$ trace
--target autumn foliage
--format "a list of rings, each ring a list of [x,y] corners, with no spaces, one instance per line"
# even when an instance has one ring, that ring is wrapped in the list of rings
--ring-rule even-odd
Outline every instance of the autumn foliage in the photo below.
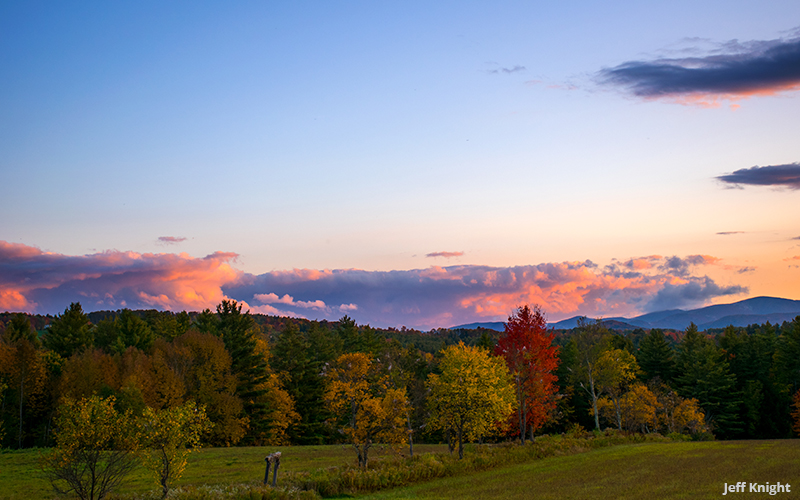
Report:
[[[559,366],[558,347],[553,345],[553,335],[547,331],[546,319],[541,309],[536,305],[532,310],[527,304],[516,310],[508,319],[494,352],[505,360],[513,380],[517,401],[517,415],[516,428],[523,443],[528,429],[532,435],[547,421],[556,405],[557,377],[553,372]]]

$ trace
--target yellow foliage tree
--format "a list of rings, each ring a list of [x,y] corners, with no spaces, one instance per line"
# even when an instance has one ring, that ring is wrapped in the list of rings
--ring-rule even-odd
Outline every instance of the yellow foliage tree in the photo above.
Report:
[[[356,451],[359,467],[366,468],[369,450],[374,443],[403,444],[407,441],[406,416],[410,406],[404,389],[390,388],[385,377],[380,377],[370,357],[364,353],[348,353],[340,356],[332,369],[328,372],[325,399],[328,408],[335,414],[347,420],[347,424],[342,430]]]
[[[210,429],[211,424],[206,415],[204,407],[199,407],[192,401],[181,406],[160,410],[155,410],[149,407],[145,409],[140,424],[143,445],[140,453],[144,466],[154,474],[162,489],[162,498],[166,498],[171,483],[180,478],[186,467],[189,453],[199,449],[201,436]]]
[[[632,386],[629,391],[624,394],[620,401],[620,408],[624,427],[628,430],[633,430],[641,432],[649,432],[656,429],[657,425],[657,412],[658,402],[655,395],[644,384],[638,383]]]
[[[622,416],[621,399],[631,381],[633,381],[639,368],[633,355],[626,350],[618,349],[610,349],[603,352],[600,356],[595,367],[597,375],[597,381],[603,392],[608,393],[608,399],[613,405],[618,429],[622,430]]]
[[[458,445],[459,458],[463,458],[463,441],[472,441],[486,435],[497,422],[505,421],[515,409],[516,396],[510,374],[504,359],[490,355],[485,349],[467,346],[462,343],[445,348],[440,365],[441,375],[429,374],[427,384],[430,391],[428,401],[431,414],[429,425],[432,429],[440,429],[446,432],[453,432]]]
[[[114,397],[103,398],[94,396],[77,400],[65,398],[55,419],[56,445],[52,452],[42,459],[42,466],[55,491],[60,494],[73,493],[83,500],[100,500],[113,490],[136,465],[134,453],[138,450],[140,438],[137,432],[135,420],[130,412],[120,413],[114,408]]]

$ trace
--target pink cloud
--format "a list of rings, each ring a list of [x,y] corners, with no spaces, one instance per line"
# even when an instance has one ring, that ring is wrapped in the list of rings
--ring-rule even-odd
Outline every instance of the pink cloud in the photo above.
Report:
[[[446,258],[459,257],[464,255],[464,251],[455,251],[451,252],[447,251],[442,251],[436,252],[426,254],[426,257],[442,257]]]
[[[0,310],[59,313],[71,302],[80,301],[86,310],[129,308],[137,309],[192,310],[213,309],[222,299],[235,299],[253,312],[318,319],[337,319],[346,313],[360,322],[380,326],[444,327],[476,321],[504,320],[517,305],[535,303],[542,306],[552,321],[579,314],[605,317],[704,304],[717,297],[745,293],[745,287],[718,285],[706,276],[694,274],[705,265],[720,265],[718,258],[706,255],[637,257],[601,267],[589,261],[551,263],[506,267],[464,265],[400,271],[328,270],[297,269],[252,275],[233,268],[237,254],[220,251],[199,259],[185,254],[157,254],[111,251],[79,256],[52,254],[30,246],[0,242]]]

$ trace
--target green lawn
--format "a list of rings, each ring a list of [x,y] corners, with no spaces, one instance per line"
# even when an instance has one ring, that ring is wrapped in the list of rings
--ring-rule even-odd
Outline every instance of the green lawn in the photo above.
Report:
[[[265,456],[272,452],[281,451],[282,455],[279,471],[279,480],[282,473],[305,471],[356,462],[355,454],[349,445],[328,445],[324,446],[282,447],[240,447],[204,449],[191,455],[189,464],[183,477],[175,486],[189,485],[241,483],[263,480],[265,469]],[[42,474],[38,464],[38,457],[46,450],[1,450],[0,455],[0,500],[42,500],[54,498],[51,487]],[[139,468],[129,476],[120,492],[140,493],[157,488],[154,480],[143,468]],[[415,445],[415,453],[440,452],[446,451],[446,445]],[[370,458],[377,458],[393,453],[389,448],[376,447],[371,450]]]
[[[721,498],[724,483],[748,482],[793,484],[791,494],[779,494],[776,498],[800,498],[800,440],[767,441],[651,443],[620,445],[568,456],[558,456],[466,475],[434,480],[407,487],[366,495],[361,498],[396,499],[416,498],[423,499],[477,498],[528,499],[686,499]],[[334,446],[222,448],[207,449],[193,455],[184,477],[177,485],[246,483],[263,479],[265,455],[274,451],[282,451],[281,473],[306,471],[354,462],[355,456],[348,446]],[[38,450],[0,452],[0,500],[42,500],[54,498],[38,467]],[[141,493],[155,489],[155,483],[141,469],[130,478],[122,492]],[[725,498],[742,499],[769,496],[768,494],[729,493]],[[415,446],[415,452],[445,451],[445,445],[429,446]],[[376,449],[371,458],[377,458],[382,454]]]
[[[460,477],[447,478],[367,496],[376,499],[485,499],[489,498],[506,499],[687,499],[722,498],[724,483],[749,482],[790,483],[792,487],[792,494],[778,494],[775,498],[800,498],[800,440],[754,441],[685,443],[654,443],[616,446],[570,456],[556,457]],[[725,498],[771,497],[765,493],[729,493]]]

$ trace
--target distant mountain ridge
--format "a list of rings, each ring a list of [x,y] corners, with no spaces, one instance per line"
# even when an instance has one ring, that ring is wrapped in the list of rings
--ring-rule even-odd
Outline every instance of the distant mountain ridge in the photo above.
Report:
[[[690,323],[694,323],[701,330],[712,328],[723,328],[729,325],[738,326],[746,326],[751,324],[778,323],[791,320],[800,315],[800,300],[795,300],[763,296],[747,299],[733,303],[708,306],[691,310],[678,309],[653,312],[631,318],[615,317],[600,319],[610,328],[621,330],[639,328],[657,328],[677,330],[684,330]],[[503,322],[485,322],[457,326],[451,328],[473,328],[482,327],[503,332]],[[579,319],[584,316],[577,316],[549,324],[548,326],[557,329],[568,329],[575,328]]]

